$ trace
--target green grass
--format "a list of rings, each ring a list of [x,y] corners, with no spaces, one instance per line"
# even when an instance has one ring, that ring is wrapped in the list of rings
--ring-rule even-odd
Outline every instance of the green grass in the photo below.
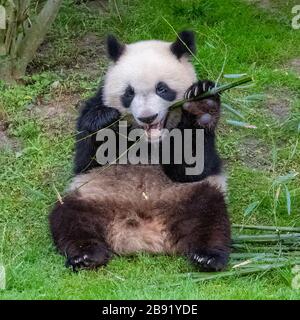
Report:
[[[77,6],[70,0],[66,1],[47,39],[52,50],[31,64],[37,71],[25,78],[24,85],[9,87],[0,84],[0,118],[8,124],[7,134],[19,143],[19,149],[2,148],[0,155],[0,262],[5,265],[7,274],[7,289],[0,292],[0,299],[223,299],[300,299],[300,292],[291,288],[293,275],[290,268],[254,275],[209,281],[204,283],[194,283],[188,278],[183,279],[180,274],[195,270],[182,258],[160,256],[154,257],[143,253],[134,257],[115,258],[108,266],[97,271],[82,271],[76,274],[64,268],[64,258],[56,253],[49,234],[47,216],[56,196],[54,185],[62,193],[71,175],[73,145],[72,134],[72,124],[54,117],[46,122],[30,110],[35,109],[39,101],[55,99],[60,95],[71,96],[78,92],[83,98],[92,94],[98,84],[98,75],[90,76],[89,71],[77,72],[72,64],[81,53],[76,44],[76,40],[90,33],[103,37],[108,32],[114,33],[127,42],[156,38],[172,41],[175,37],[171,26],[177,31],[187,28],[197,31],[198,53],[194,62],[200,78],[217,79],[223,67],[223,74],[247,73],[255,78],[255,86],[245,90],[232,89],[223,99],[244,116],[243,121],[258,126],[255,130],[229,125],[226,120],[242,120],[225,110],[219,130],[218,141],[220,152],[226,163],[229,187],[228,201],[232,223],[300,226],[300,175],[279,185],[274,183],[278,176],[300,171],[299,132],[300,115],[299,74],[289,68],[289,60],[300,57],[300,31],[293,30],[290,25],[292,1],[272,1],[275,5],[273,10],[262,9],[243,1],[226,0],[219,1],[197,0],[175,1],[112,1],[104,13],[99,15],[84,5]],[[288,101],[288,113],[286,117],[275,117],[270,106],[270,99],[274,99],[282,109],[283,98]],[[267,95],[266,100],[250,101],[245,96],[263,93]],[[103,74],[105,62],[103,52],[99,52],[99,75]],[[291,194],[291,213],[287,212],[285,185]],[[244,214],[246,208],[257,200],[261,204],[248,215]],[[59,80],[59,89],[50,85]],[[221,82],[229,81],[221,77]]]

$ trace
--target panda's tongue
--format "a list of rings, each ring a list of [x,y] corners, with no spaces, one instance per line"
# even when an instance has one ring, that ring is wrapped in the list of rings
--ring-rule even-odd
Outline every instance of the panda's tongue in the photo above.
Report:
[[[161,133],[161,122],[158,123],[153,125],[146,125],[145,128],[144,127],[146,133],[149,138],[156,138],[160,137]]]

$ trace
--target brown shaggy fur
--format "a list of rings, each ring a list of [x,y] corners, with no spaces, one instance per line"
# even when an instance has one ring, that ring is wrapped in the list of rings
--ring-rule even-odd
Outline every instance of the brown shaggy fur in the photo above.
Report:
[[[216,270],[223,268],[227,261],[230,243],[230,228],[224,200],[224,180],[222,176],[211,176],[201,182],[187,183],[176,183],[170,180],[163,172],[160,166],[146,165],[113,165],[108,168],[96,168],[85,174],[76,176],[69,189],[70,194],[63,199],[63,203],[57,203],[50,217],[51,228],[55,242],[59,250],[67,256],[69,265],[90,268],[106,264],[113,253],[122,254],[130,254],[140,251],[155,253],[182,254],[188,256],[202,268]]]

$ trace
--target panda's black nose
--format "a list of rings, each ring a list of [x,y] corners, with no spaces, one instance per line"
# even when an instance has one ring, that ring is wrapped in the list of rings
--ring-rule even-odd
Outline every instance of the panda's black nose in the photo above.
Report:
[[[144,123],[149,124],[150,124],[157,118],[158,114],[158,113],[151,116],[145,117],[139,117],[138,120]]]

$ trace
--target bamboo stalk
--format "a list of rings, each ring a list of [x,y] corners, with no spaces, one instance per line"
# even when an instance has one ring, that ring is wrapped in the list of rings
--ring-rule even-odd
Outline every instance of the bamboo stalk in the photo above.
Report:
[[[300,264],[300,233],[295,232],[299,228],[287,227],[265,226],[250,226],[234,225],[235,228],[245,227],[247,229],[252,229],[261,231],[294,232],[292,233],[285,233],[240,235],[233,237],[232,247],[236,252],[230,253],[229,270],[218,272],[209,273],[201,272],[196,272],[180,274],[180,277],[190,277],[192,282],[199,282],[218,279],[233,276],[239,276],[269,271],[293,265]],[[172,285],[180,285],[180,283],[176,283]],[[274,241],[279,244],[273,244]]]
[[[242,235],[234,236],[233,238],[233,242],[272,242],[276,241],[276,242],[280,241],[291,240],[295,240],[295,239],[300,241],[300,233],[293,233],[289,234],[273,234],[253,235]]]
[[[291,261],[281,262],[270,264],[262,264],[251,267],[248,266],[240,269],[238,268],[231,270],[222,272],[204,273],[198,273],[194,272],[194,273],[183,274],[180,276],[187,277],[191,277],[192,282],[199,282],[208,280],[217,279],[223,278],[231,276],[238,276],[257,273],[276,269],[288,266],[292,264],[298,264],[300,263],[300,259],[296,259],[298,260]],[[176,283],[171,286],[181,285],[179,284],[181,283]]]
[[[234,228],[249,229],[267,231],[277,231],[294,232],[300,232],[300,227],[286,227],[268,226],[261,226],[249,225],[233,224],[232,227]]]
[[[261,251],[268,252],[281,251],[285,251],[292,252],[299,251],[300,247],[300,244],[294,246],[282,244],[276,246],[272,245],[266,246],[255,246],[251,245],[251,241],[250,243],[249,241],[247,245],[242,244],[232,244],[232,248],[235,250],[247,250],[251,249],[251,251],[257,251],[261,253]],[[266,244],[264,243],[263,243],[264,245]]]
[[[236,87],[249,82],[253,80],[252,77],[246,77],[236,81],[226,84],[216,87],[196,97],[191,98],[189,99],[185,99],[178,101],[172,105],[170,106],[169,110],[172,110],[176,108],[181,107],[184,103],[189,102],[201,100],[221,93],[232,88]]]

